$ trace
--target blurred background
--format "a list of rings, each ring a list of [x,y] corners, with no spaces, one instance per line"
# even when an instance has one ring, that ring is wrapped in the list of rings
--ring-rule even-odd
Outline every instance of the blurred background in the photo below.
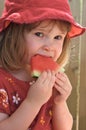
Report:
[[[86,66],[85,68],[86,64],[86,33],[85,34],[79,37],[75,38],[72,39],[71,46],[71,53],[69,62],[67,66],[66,72],[70,80],[73,87],[72,93],[68,100],[68,105],[71,112],[73,116],[74,123],[73,125],[73,129],[71,130],[86,130],[86,98]],[[81,25],[86,26],[86,0],[69,0],[69,1],[73,15],[76,21],[81,24]],[[0,16],[1,16],[4,5],[4,0],[0,0]]]

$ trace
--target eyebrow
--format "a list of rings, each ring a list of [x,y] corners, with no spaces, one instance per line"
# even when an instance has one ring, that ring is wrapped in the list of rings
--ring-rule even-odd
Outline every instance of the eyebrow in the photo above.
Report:
[[[52,28],[48,30],[47,29],[46,27],[48,26],[44,27],[46,26],[40,26],[42,27],[38,27],[33,30],[37,29],[39,31],[44,31],[48,33],[51,32]],[[60,28],[59,34],[66,35],[67,31],[68,30],[61,30]],[[56,34],[57,34],[57,33],[56,32]]]

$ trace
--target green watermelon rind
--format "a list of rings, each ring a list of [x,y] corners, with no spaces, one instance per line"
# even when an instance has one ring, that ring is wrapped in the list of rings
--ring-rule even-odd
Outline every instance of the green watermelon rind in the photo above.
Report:
[[[65,71],[65,69],[63,67],[59,69],[58,72],[60,72],[64,73]]]
[[[39,70],[33,70],[31,74],[33,78],[34,77],[39,77],[41,73]]]

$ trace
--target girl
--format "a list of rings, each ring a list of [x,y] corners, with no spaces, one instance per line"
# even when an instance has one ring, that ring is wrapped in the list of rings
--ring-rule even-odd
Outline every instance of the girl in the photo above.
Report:
[[[66,102],[71,92],[72,87],[66,73],[56,72],[49,70],[44,71],[36,81],[31,77],[30,68],[30,63],[31,57],[37,54],[44,55],[47,57],[52,57],[53,60],[58,62],[63,67],[68,59],[69,43],[70,38],[79,35],[85,31],[85,29],[77,24],[74,20],[71,14],[67,0],[62,1],[60,0],[44,0],[40,2],[39,0],[23,0],[25,1],[19,0],[6,0],[5,9],[2,16],[0,20],[0,79],[0,130],[71,130],[72,128],[73,120],[68,108]],[[64,6],[65,3],[65,8]]]

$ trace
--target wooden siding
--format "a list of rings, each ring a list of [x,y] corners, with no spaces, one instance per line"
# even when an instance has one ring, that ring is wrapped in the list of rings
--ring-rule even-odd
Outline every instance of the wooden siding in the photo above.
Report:
[[[70,61],[68,66],[67,73],[70,79],[71,83],[73,87],[73,90],[71,95],[68,101],[68,104],[71,112],[73,116],[74,121],[73,130],[86,130],[86,99],[85,101],[86,95],[86,66],[85,68],[86,64],[86,43],[85,45],[86,41],[86,33],[80,37],[74,38],[72,42],[71,47],[72,48],[71,51]],[[71,9],[73,13],[73,15],[77,22],[85,26],[86,26],[86,0],[77,0],[79,1],[73,0],[69,0],[71,7]]]

